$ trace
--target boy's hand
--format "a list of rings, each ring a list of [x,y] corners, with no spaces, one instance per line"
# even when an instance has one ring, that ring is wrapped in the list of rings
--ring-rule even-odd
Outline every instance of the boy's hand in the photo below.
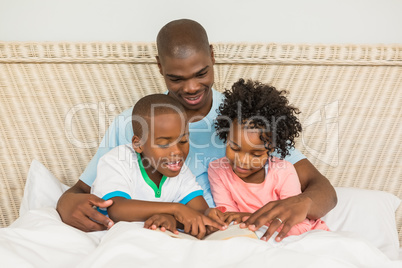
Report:
[[[283,225],[283,227],[279,233],[275,240],[279,242],[285,237],[292,227],[306,219],[312,201],[308,197],[304,198],[300,195],[296,196],[293,196],[286,199],[274,201],[268,203],[253,213],[247,220],[243,219],[244,223],[240,224],[240,228],[248,228],[253,231],[258,230],[261,226],[270,224],[266,232],[261,238],[263,240],[268,241],[269,239],[279,227]]]
[[[158,214],[151,216],[149,219],[144,222],[144,228],[154,230],[158,228],[160,228],[160,230],[164,232],[164,231],[168,230],[175,234],[179,233],[176,227],[176,220],[172,215],[168,214]]]
[[[219,221],[223,223],[220,224],[216,221],[189,207],[184,205],[178,204],[177,208],[174,213],[174,216],[176,220],[184,225],[184,232],[192,235],[198,238],[198,239],[202,239],[206,234],[206,226],[210,226],[216,228],[220,230],[225,230],[224,224],[225,225],[223,221]]]

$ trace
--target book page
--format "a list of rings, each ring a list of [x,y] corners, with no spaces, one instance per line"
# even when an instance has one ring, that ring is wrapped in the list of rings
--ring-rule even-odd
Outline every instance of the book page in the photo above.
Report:
[[[245,229],[241,229],[238,225],[229,225],[227,229],[223,231],[217,231],[209,235],[205,236],[202,240],[226,240],[237,237],[246,237],[254,239],[258,239],[257,235],[252,231],[246,228]],[[180,234],[175,234],[167,230],[168,231],[162,232],[164,233],[174,238],[184,239],[197,240],[199,240],[197,238],[185,233],[181,232],[178,233]],[[161,232],[159,228],[155,230]]]
[[[241,237],[246,237],[256,239],[258,239],[257,235],[252,231],[247,228],[242,229],[238,226],[240,225],[229,225],[227,229],[223,231],[217,231],[203,238],[203,240],[227,240],[232,238]]]
[[[168,230],[167,230],[164,232],[159,229],[161,228],[158,228],[154,231],[158,231],[170,236],[170,237],[175,238],[183,239],[198,240],[200,240],[191,235],[179,231],[179,233],[177,234],[174,233]]]

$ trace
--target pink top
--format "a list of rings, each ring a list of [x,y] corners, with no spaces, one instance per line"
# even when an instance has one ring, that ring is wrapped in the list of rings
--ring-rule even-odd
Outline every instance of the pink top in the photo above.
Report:
[[[248,212],[252,213],[271,201],[278,200],[297,195],[301,193],[301,187],[299,179],[294,166],[290,163],[284,160],[274,157],[269,162],[265,179],[261,184],[246,183],[235,174],[230,166],[226,157],[224,157],[210,163],[208,173],[212,193],[216,206],[222,206],[226,207],[227,211],[244,212]],[[325,223],[319,219],[315,220],[306,219],[301,223],[296,225],[289,231],[288,235],[298,235],[307,231],[315,229],[329,230]]]

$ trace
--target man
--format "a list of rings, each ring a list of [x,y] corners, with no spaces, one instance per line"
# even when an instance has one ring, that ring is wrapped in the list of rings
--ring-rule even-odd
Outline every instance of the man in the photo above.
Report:
[[[170,22],[161,29],[157,37],[158,56],[156,57],[159,69],[164,78],[168,91],[168,95],[178,100],[184,107],[190,123],[190,150],[186,163],[196,177],[198,182],[204,190],[204,197],[210,206],[214,205],[210,191],[207,173],[208,163],[225,155],[225,146],[216,135],[213,125],[217,109],[222,101],[224,95],[212,89],[214,78],[213,66],[215,62],[213,51],[204,28],[197,22],[190,20],[183,19]],[[336,205],[337,200],[335,191],[329,182],[300,152],[292,148],[290,157],[285,158],[294,165],[299,176],[303,193],[297,196],[282,200],[271,202],[253,214],[244,224],[252,228],[258,228],[264,224],[272,221],[268,231],[268,238],[283,224],[282,230],[278,236],[280,241],[292,227],[306,218],[315,219],[323,216]],[[76,184],[62,195],[57,205],[57,209],[63,221],[68,224],[85,231],[103,230],[112,226],[113,222],[108,218],[96,211],[93,206],[105,208],[113,205],[111,200],[105,201],[95,196],[89,194],[91,186],[96,177],[96,168],[99,158],[116,146],[129,143],[133,135],[132,128],[126,126],[131,123],[130,117],[132,109],[128,109],[118,116],[109,128],[96,154]]]

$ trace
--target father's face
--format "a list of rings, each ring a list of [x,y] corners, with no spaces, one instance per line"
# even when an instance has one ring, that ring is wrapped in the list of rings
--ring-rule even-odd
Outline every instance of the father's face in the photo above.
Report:
[[[157,58],[160,71],[164,78],[170,96],[176,99],[184,106],[186,110],[199,110],[207,106],[212,104],[212,93],[211,89],[214,82],[214,72],[213,67],[215,60],[212,51],[211,54],[201,51],[194,51],[186,54],[186,57],[180,58],[164,56],[163,59]]]

